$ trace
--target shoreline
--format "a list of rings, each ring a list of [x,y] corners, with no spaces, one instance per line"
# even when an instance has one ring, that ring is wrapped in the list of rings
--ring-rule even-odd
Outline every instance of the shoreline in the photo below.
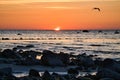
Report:
[[[71,68],[75,68],[79,66],[74,66],[60,67],[58,66],[54,67],[46,66],[38,65],[26,66],[20,65],[8,64],[0,64],[1,65],[0,68],[0,69],[3,68],[11,67],[12,69],[12,74],[17,77],[21,77],[28,76],[29,75],[29,71],[32,69],[34,69],[38,71],[41,76],[43,75],[44,71],[48,71],[50,74],[55,73],[59,74],[60,75],[67,75],[67,71]],[[81,76],[83,76],[87,74],[94,74],[95,75],[97,71],[98,70],[93,70],[95,71],[87,71],[89,72],[85,71],[80,71],[79,74]]]
[[[85,53],[77,54],[79,55],[70,54],[62,52],[59,53],[53,52],[49,50],[43,50],[42,52],[30,51],[22,51],[16,48],[12,48],[14,49],[6,49],[1,52],[0,53],[0,57],[5,59],[2,60],[1,58],[0,63],[0,79],[3,80],[7,79],[8,80],[70,80],[73,78],[74,78],[73,80],[80,80],[83,78],[87,79],[88,80],[100,80],[105,77],[106,78],[110,78],[114,80],[120,80],[120,61],[115,60],[110,58],[104,58],[106,59],[101,58],[96,55],[89,55]],[[36,58],[37,55],[41,55],[41,57],[39,60],[37,59]],[[56,77],[58,78],[60,79],[56,79]],[[111,76],[112,74],[112,78]],[[63,79],[64,78],[66,79]]]
[[[68,72],[66,71],[70,68],[74,68],[78,66],[74,66],[62,67],[57,66],[55,67],[45,66],[39,65],[35,65],[27,66],[21,65],[7,64],[0,64],[0,68],[11,67],[14,73],[15,72],[27,72],[31,69],[35,69],[39,71],[40,72],[44,72],[46,70],[50,72]]]

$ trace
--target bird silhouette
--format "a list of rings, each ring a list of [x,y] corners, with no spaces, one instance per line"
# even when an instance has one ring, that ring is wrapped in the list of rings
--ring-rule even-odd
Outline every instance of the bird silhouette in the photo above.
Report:
[[[100,8],[96,7],[92,8],[95,10],[101,11]]]

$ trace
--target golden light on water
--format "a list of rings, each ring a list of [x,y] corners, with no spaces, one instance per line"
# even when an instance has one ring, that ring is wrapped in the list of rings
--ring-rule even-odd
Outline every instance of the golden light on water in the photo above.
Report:
[[[36,58],[38,60],[40,60],[42,56],[43,55],[37,55]]]

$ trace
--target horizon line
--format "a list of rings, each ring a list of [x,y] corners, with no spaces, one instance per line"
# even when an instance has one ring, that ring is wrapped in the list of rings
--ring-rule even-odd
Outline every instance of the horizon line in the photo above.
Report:
[[[54,31],[56,30],[48,29],[0,29],[0,31]],[[61,31],[83,31],[84,30],[93,31],[106,30],[106,31],[113,30],[120,30],[120,29],[64,29],[60,30]],[[59,32],[59,31],[58,31],[58,32]]]
[[[9,0],[4,0],[6,1],[2,0],[0,2],[0,4],[17,4],[21,3],[19,4],[23,3],[27,4],[25,3],[57,3],[55,2],[59,3],[64,2],[62,3],[66,2],[70,3],[69,2],[71,3],[72,2],[98,2],[111,1],[120,1],[118,0],[101,0],[103,1],[99,0],[95,1],[97,0],[81,0],[77,1],[79,0],[66,1],[19,1],[11,0],[13,1]]]

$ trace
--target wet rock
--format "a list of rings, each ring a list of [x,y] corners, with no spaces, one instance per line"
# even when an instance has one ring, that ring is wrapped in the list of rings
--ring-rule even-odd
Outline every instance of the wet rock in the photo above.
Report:
[[[103,67],[117,72],[120,73],[120,63],[112,59],[108,59],[110,58],[104,60],[102,65]]]
[[[38,55],[42,54],[40,52],[32,51],[22,51],[18,53],[23,57],[21,58],[25,58],[20,62],[19,61],[18,65],[38,65],[42,63],[37,59],[36,60],[37,55]]]
[[[25,49],[25,46],[17,45],[19,46],[17,46],[14,48],[21,49]]]
[[[38,71],[34,69],[30,69],[29,74],[30,77],[40,77],[40,76]]]
[[[45,71],[42,77],[43,80],[52,80],[52,77],[48,71]]]
[[[101,29],[100,31],[99,29],[98,33],[102,33]]]
[[[111,78],[101,78],[103,79],[99,79],[102,80],[115,80]]]
[[[10,75],[12,76],[5,76],[1,78],[3,79],[0,79],[1,80],[20,80],[14,76]]]
[[[96,75],[98,79],[105,78],[111,78],[116,80],[120,80],[120,74],[119,73],[109,69],[104,68],[100,68],[99,70],[98,68],[98,71]]]
[[[80,67],[76,67],[75,69],[80,71],[84,70],[84,67],[82,66],[78,66]]]
[[[69,68],[67,73],[69,74],[78,75],[79,73],[76,69],[72,68],[70,68],[70,70]]]
[[[35,60],[36,60],[36,56],[42,53],[34,51],[25,51],[22,53],[20,53],[21,56],[25,58],[30,57]]]
[[[78,55],[77,58],[81,63],[80,66],[81,64],[85,67],[90,67],[94,65],[94,62],[92,58],[88,56],[87,56],[84,54],[80,55]]]
[[[66,80],[64,77],[56,73],[54,73],[52,74],[53,80]]]
[[[0,69],[0,78],[2,78],[4,80],[19,80],[14,76],[12,74],[12,68],[8,67],[6,68],[4,68]]]
[[[29,44],[25,46],[21,45],[16,46],[15,48],[20,49],[24,49],[33,48],[35,46],[31,44]]]
[[[119,34],[119,31],[115,31],[114,34]]]
[[[20,33],[16,34],[19,35],[23,35]]]
[[[100,66],[102,65],[103,60],[100,58],[96,58],[96,60],[94,60],[95,65]]]
[[[25,77],[20,77],[19,80],[41,80],[43,79],[39,77],[35,77],[23,76]]]
[[[25,76],[24,77],[20,77],[19,80],[32,80],[28,78],[30,77]]]
[[[15,46],[12,50],[12,52],[13,50],[16,54],[18,49],[16,47]]]
[[[43,52],[41,53],[48,55],[46,54],[50,55],[48,54],[54,54],[52,51],[48,50],[43,50]]]
[[[73,66],[77,64],[73,61],[72,60],[69,64],[69,66]]]
[[[17,52],[16,54],[13,50],[9,49],[6,49],[1,53],[2,57],[6,58],[17,59],[21,59],[21,57]]]
[[[86,30],[81,31],[84,32],[88,33],[90,31]]]
[[[33,48],[35,46],[31,44],[28,44],[27,46],[26,44],[26,48]]]
[[[65,75],[63,76],[66,80],[70,80],[70,76],[69,75]]]
[[[68,80],[66,79],[62,76],[60,76],[59,80]],[[55,80],[57,80],[56,78]],[[73,80],[75,80],[74,78]]]
[[[114,64],[116,61],[112,59],[108,58],[104,60],[103,63],[104,68],[105,67],[114,65]]]
[[[2,38],[2,40],[11,40],[8,38]]]
[[[54,75],[56,76],[60,75],[54,72],[52,73],[53,77]]]
[[[70,62],[69,58],[71,57],[67,54],[62,52],[60,52],[60,55],[59,53],[60,58],[65,65],[68,65]]]
[[[43,65],[50,66],[64,66],[63,62],[61,60],[58,56],[54,55],[44,55],[41,57],[41,61]]]
[[[43,54],[41,58],[41,61],[43,65],[48,66],[64,66],[64,64],[61,59],[59,55],[47,50],[45,50],[44,49]]]
[[[92,79],[85,77],[80,77],[79,80],[92,80]]]
[[[107,45],[95,44],[91,44],[91,45],[88,46],[105,46]]]
[[[39,60],[35,60],[31,57],[27,57],[27,58],[24,59],[26,60],[20,60],[22,61],[16,64],[19,65],[24,65],[28,66],[33,65],[39,65],[40,63],[40,61]]]
[[[6,68],[4,68],[0,69],[0,74],[3,75],[12,75],[12,68],[8,67]]]

